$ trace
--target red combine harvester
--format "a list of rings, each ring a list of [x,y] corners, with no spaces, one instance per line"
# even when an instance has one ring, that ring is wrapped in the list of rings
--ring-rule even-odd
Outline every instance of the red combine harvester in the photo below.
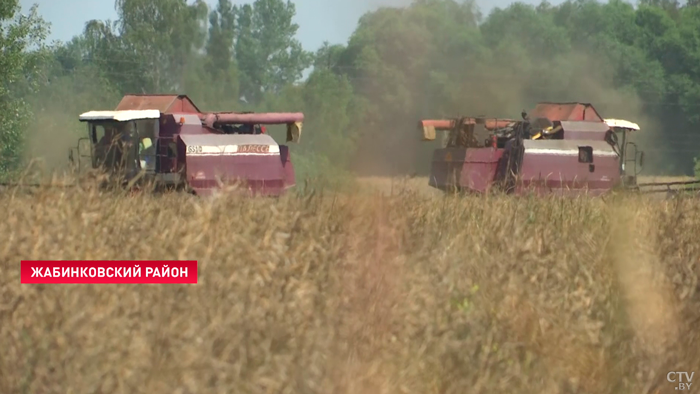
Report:
[[[81,138],[76,149],[78,158],[90,158],[91,168],[102,170],[113,176],[117,176],[124,186],[152,182],[160,188],[184,189],[198,195],[208,195],[223,185],[236,183],[256,195],[280,195],[296,183],[288,146],[279,144],[265,132],[264,125],[285,124],[287,128],[287,142],[299,142],[304,117],[302,113],[203,113],[185,95],[126,95],[114,111],[92,111],[81,114],[79,119],[88,124],[88,138]],[[90,154],[81,153],[81,141],[90,141]],[[71,150],[69,160],[75,164],[74,150]]]
[[[644,160],[644,155],[633,142],[628,141],[629,133],[640,131],[637,124],[623,120],[602,118],[591,104],[577,103],[540,103],[528,114],[523,111],[521,120],[475,118],[465,117],[449,120],[424,120],[419,123],[423,141],[434,141],[438,130],[445,132],[444,148],[434,150],[429,185],[444,191],[483,193],[495,187],[510,193],[521,194],[533,191],[538,194],[582,195],[600,195],[617,187],[638,190],[642,187],[664,186],[670,189],[670,184],[637,184],[637,178]]]

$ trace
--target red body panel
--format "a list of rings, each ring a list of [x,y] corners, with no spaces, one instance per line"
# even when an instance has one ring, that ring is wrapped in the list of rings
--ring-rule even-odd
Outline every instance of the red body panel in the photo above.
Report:
[[[288,179],[288,172],[292,168],[285,165],[289,158],[287,146],[279,146],[270,135],[236,135],[208,134],[189,135],[181,134],[179,138],[182,145],[186,146],[185,155],[186,180],[192,189],[199,195],[211,194],[221,183],[226,184],[236,183],[256,195],[281,195],[289,187],[294,185],[293,179]]]
[[[476,149],[471,149],[467,151],[460,179],[460,185],[465,188],[478,192],[486,192],[493,184],[495,180],[500,159],[503,157],[504,149],[488,148],[478,148]]]
[[[472,149],[458,148],[445,148],[435,150],[433,157],[430,185],[443,190],[455,187],[462,189],[466,189],[477,192],[485,192],[492,186],[497,174],[499,163],[505,149],[487,148],[476,148]]]
[[[228,184],[238,183],[241,187],[256,195],[281,195],[285,188],[285,173],[278,154],[268,156],[213,156],[187,157],[187,181],[198,195],[207,195],[219,188],[219,181]]]
[[[597,195],[610,190],[620,179],[618,158],[612,149],[597,141],[554,141],[526,141],[525,149],[519,175],[521,180],[517,183],[516,193],[525,193],[534,189],[538,194],[556,192],[568,194],[574,191],[579,194],[583,191],[589,194]],[[579,161],[578,152],[566,149],[580,146],[594,146],[592,163],[583,163]]]
[[[193,102],[185,95],[125,95],[118,105],[115,110],[119,111],[124,110],[150,110],[148,109],[158,110],[164,114],[181,113],[190,113],[199,114],[200,112]]]

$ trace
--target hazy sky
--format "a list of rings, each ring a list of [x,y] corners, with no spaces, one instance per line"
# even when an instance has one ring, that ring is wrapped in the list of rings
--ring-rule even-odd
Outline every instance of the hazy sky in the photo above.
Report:
[[[365,13],[373,10],[380,6],[392,6],[409,4],[411,0],[295,0],[297,10],[296,21],[300,26],[298,37],[306,50],[315,50],[326,40],[332,43],[345,43],[354,30],[359,17]],[[51,39],[65,41],[82,32],[86,21],[93,19],[116,19],[115,0],[20,0],[24,12],[33,4],[38,4],[40,12],[44,19],[51,23]],[[476,0],[484,14],[496,7],[505,7],[514,0]],[[236,4],[242,4],[252,1],[240,0],[232,0]],[[527,3],[539,3],[539,0],[522,0]],[[217,0],[205,0],[210,4],[216,4]],[[560,3],[555,0],[550,3]]]

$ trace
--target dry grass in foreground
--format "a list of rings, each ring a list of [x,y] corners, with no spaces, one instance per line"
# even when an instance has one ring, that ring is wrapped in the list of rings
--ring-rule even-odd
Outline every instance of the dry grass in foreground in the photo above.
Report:
[[[121,197],[67,190],[49,190],[30,195],[1,194],[0,299],[0,393],[317,393],[321,394],[428,393],[618,393],[675,392],[666,378],[667,371],[700,371],[698,265],[700,250],[700,204],[694,200],[658,201],[624,198],[570,200],[514,198],[428,198],[409,193],[391,197],[364,195],[289,197],[280,200],[200,199],[177,195]],[[200,282],[196,285],[19,285],[20,259],[197,259],[200,263]]]
[[[429,179],[426,175],[425,177],[362,177],[356,180],[361,190],[370,190],[374,192],[378,192],[385,195],[391,195],[405,193],[417,193],[423,197],[439,197],[445,194],[441,191],[429,186]]]

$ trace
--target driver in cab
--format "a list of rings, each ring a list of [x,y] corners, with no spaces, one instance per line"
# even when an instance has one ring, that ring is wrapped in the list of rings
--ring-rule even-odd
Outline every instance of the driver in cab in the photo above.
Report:
[[[103,157],[106,165],[111,168],[122,160],[125,149],[130,142],[131,139],[127,132],[119,125],[113,125],[109,126],[105,126],[105,134],[96,145],[96,150],[98,153],[98,157]]]

